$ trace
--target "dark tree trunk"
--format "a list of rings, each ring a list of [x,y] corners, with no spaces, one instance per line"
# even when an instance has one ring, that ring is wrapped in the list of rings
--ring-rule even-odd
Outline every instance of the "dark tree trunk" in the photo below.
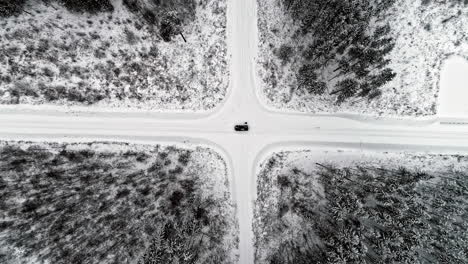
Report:
[[[182,32],[180,34],[184,41],[185,42],[187,43],[187,41]]]

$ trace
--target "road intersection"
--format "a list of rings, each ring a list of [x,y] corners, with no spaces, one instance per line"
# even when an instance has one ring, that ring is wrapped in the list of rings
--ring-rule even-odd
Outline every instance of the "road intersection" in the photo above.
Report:
[[[432,118],[418,121],[378,120],[366,120],[350,116],[320,116],[275,112],[268,109],[262,104],[257,95],[257,85],[255,69],[255,61],[257,49],[257,25],[255,0],[229,0],[228,9],[228,39],[231,61],[230,91],[224,103],[210,114],[170,113],[120,115],[116,113],[96,113],[37,111],[23,111],[0,108],[0,139],[40,140],[113,140],[147,142],[177,142],[200,143],[213,146],[225,156],[229,164],[233,197],[237,205],[240,233],[240,264],[254,264],[254,254],[252,225],[253,213],[253,203],[256,191],[255,176],[260,162],[274,151],[281,149],[304,149],[322,145],[364,148],[396,149],[409,151],[458,152],[468,153],[468,125],[458,124],[447,125],[452,119]],[[234,124],[249,122],[250,132],[234,132]]]

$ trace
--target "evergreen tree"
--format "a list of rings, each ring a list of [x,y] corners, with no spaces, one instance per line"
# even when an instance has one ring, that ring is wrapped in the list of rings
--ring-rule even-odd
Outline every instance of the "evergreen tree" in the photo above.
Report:
[[[316,0],[312,1],[304,0],[282,0],[284,5],[285,9],[300,26],[300,34],[314,34],[313,42],[309,44],[303,55],[307,64],[300,68],[297,76],[299,87],[310,86],[318,81],[317,76],[309,73],[304,75],[304,69],[309,69],[307,65],[312,62],[325,67],[336,66],[330,79],[326,81],[332,84],[334,79],[339,79],[333,87],[329,87],[331,94],[336,94],[338,104],[352,97],[366,97],[370,99],[375,98],[376,93],[371,93],[393,79],[395,75],[390,68],[386,68],[389,62],[385,57],[394,49],[394,40],[389,36],[391,27],[387,24],[374,27],[374,21],[394,4],[396,0]],[[322,89],[310,89],[312,94],[320,94],[316,91],[325,91],[326,87]],[[320,68],[315,68],[316,73]],[[374,98],[368,97],[373,94]]]
[[[340,103],[344,101],[350,97],[354,96],[358,90],[359,84],[355,79],[348,78],[348,79],[343,80],[338,82],[336,86],[336,89],[338,89],[331,93],[334,94],[338,94],[338,97],[337,102]]]
[[[319,95],[324,93],[326,89],[326,85],[324,82],[318,81],[318,77],[315,71],[318,67],[317,65],[310,64],[306,64],[301,67],[298,74],[297,78],[299,83],[298,88],[300,90],[304,90],[311,94]]]
[[[143,17],[149,25],[154,26],[159,29],[159,33],[164,41],[171,41],[174,36],[180,35],[185,42],[186,40],[183,34],[183,26],[194,19],[196,7],[196,4],[194,0],[124,0],[123,3],[131,12],[142,14]]]

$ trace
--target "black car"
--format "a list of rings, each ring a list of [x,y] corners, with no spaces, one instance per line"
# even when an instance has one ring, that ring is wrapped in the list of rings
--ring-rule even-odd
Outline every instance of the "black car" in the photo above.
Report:
[[[249,131],[249,127],[247,122],[243,123],[245,124],[239,125],[235,125],[234,130],[240,132],[244,132]]]

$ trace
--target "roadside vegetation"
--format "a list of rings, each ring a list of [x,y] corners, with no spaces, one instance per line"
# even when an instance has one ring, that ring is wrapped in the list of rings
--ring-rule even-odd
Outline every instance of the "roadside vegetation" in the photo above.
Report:
[[[24,1],[0,0],[0,104],[40,104],[90,106],[109,108],[135,108],[147,110],[209,110],[223,100],[227,88],[226,5],[225,1],[165,0],[140,0],[110,1],[84,0],[80,1],[58,0],[36,0]]]
[[[292,263],[296,264],[323,263],[462,263],[468,262],[468,182],[468,176],[465,171],[453,171],[449,168],[443,171],[429,172],[402,167],[392,167],[373,163],[356,161],[344,166],[335,162],[321,163],[310,160],[310,171],[294,167],[294,163],[286,170],[278,170],[278,156],[273,156],[265,165],[258,178],[258,197],[256,202],[254,230],[256,238],[256,263]]]
[[[237,226],[229,192],[224,162],[217,154],[206,148],[186,149],[176,147],[150,146],[115,143],[52,143],[0,142],[0,263],[176,263],[234,263],[237,249]]]

